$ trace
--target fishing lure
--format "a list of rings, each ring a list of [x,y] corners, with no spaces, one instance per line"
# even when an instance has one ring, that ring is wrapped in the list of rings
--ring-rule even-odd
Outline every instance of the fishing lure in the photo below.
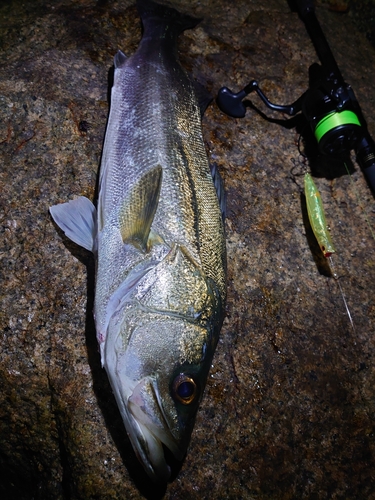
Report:
[[[354,333],[355,329],[352,317],[345,297],[344,292],[337,275],[334,269],[333,260],[331,256],[336,251],[333,245],[329,231],[328,232],[324,211],[320,194],[310,174],[306,172],[304,180],[305,193],[308,215],[311,227],[323,254],[328,260],[334,277],[338,285],[348,317]]]
[[[328,258],[331,254],[336,252],[336,251],[332,242],[330,234],[328,230],[324,211],[320,194],[310,174],[306,172],[304,182],[305,193],[308,215],[311,227],[320,247],[324,257]]]

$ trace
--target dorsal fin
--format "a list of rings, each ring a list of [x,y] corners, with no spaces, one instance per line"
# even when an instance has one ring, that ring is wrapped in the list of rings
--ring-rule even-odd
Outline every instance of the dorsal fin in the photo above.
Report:
[[[220,174],[218,167],[216,163],[210,164],[210,169],[213,181],[216,191],[218,198],[223,221],[225,220],[226,214],[226,192],[225,192],[223,180]]]
[[[144,175],[134,187],[130,194],[126,199],[120,211],[119,216],[120,231],[123,242],[131,244],[144,251],[149,251],[149,239],[151,226],[157,209],[162,181],[162,167],[159,165]]]

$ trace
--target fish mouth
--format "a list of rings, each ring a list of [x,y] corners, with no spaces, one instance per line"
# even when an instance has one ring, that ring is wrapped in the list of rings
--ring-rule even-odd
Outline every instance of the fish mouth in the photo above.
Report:
[[[127,398],[127,418],[124,422],[135,453],[149,476],[153,481],[161,483],[166,483],[171,475],[171,468],[168,464],[165,455],[165,447],[168,448],[176,460],[181,461],[185,454],[185,450],[181,449],[171,431],[153,382],[148,376],[137,383],[132,392],[131,396]]]

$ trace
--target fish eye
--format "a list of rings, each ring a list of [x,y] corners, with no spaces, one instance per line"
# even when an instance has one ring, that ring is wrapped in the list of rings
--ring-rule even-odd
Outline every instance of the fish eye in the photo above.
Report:
[[[190,377],[184,374],[179,374],[174,380],[172,388],[173,394],[172,394],[175,399],[185,405],[191,404],[195,399],[197,395],[197,386],[194,380]]]

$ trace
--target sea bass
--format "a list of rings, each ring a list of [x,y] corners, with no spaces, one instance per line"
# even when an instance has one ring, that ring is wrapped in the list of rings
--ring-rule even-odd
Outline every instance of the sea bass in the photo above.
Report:
[[[170,476],[170,467],[163,448],[168,448],[177,460],[182,460],[186,452],[223,320],[226,295],[226,255],[222,213],[210,170],[201,131],[201,116],[195,87],[178,61],[176,43],[180,32],[196,25],[198,20],[147,0],[139,0],[137,4],[143,23],[143,37],[135,54],[128,58],[119,50],[114,59],[115,69],[110,108],[100,170],[97,210],[88,198],[83,197],[49,208],[53,219],[72,241],[95,253],[96,259],[96,284],[94,314],[102,365],[106,370],[125,426],[134,449],[149,476],[156,481],[166,482]]]

